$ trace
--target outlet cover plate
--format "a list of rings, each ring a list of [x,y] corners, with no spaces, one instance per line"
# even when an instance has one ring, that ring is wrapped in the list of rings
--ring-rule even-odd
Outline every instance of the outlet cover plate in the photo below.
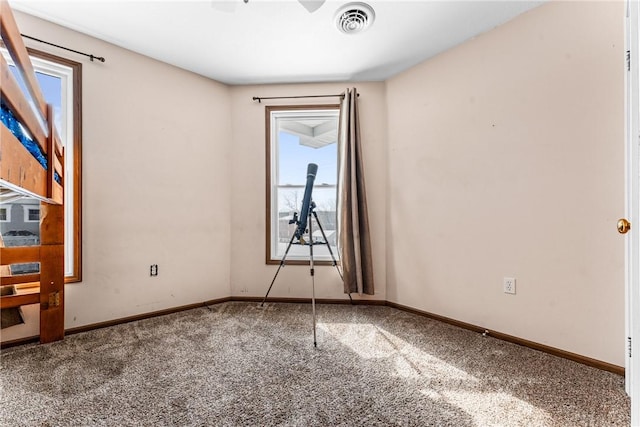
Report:
[[[514,278],[508,277],[504,277],[503,280],[503,289],[504,293],[512,294],[516,294],[516,279]]]

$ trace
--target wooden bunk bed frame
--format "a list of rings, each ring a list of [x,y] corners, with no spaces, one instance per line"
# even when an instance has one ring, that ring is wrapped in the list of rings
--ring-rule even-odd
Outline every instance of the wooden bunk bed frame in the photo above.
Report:
[[[40,343],[46,343],[64,339],[64,164],[63,147],[54,124],[53,107],[45,102],[27,51],[7,0],[0,0],[0,33],[3,42],[21,75],[28,92],[23,94],[6,61],[0,54],[0,99],[36,142],[47,160],[47,168],[43,167],[3,123],[0,127],[0,201],[20,196],[40,199],[40,246],[0,247],[0,268],[5,272],[0,278],[2,287],[13,286],[16,292],[12,295],[0,297],[0,310],[31,304],[40,304]],[[40,274],[11,275],[6,272],[11,264],[40,262]]]

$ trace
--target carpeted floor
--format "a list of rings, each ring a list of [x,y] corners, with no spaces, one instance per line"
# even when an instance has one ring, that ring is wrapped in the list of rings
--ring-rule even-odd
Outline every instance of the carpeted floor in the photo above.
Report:
[[[388,426],[628,426],[630,408],[622,377],[395,309],[378,306],[318,305],[318,348],[313,347],[311,306],[302,304],[288,304],[226,303],[70,336],[62,342],[46,345],[29,345],[3,350],[0,365],[0,426]]]

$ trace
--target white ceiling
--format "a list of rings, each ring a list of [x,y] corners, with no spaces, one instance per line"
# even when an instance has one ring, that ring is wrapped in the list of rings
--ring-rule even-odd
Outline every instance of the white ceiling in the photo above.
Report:
[[[339,32],[334,24],[336,11],[349,1],[328,0],[315,13],[310,13],[296,1],[251,0],[246,4],[241,0],[228,0],[236,3],[233,12],[222,11],[223,2],[208,0],[193,1],[53,0],[9,0],[13,8],[45,19],[140,53],[228,84],[250,84],[349,81],[382,81],[439,53],[493,28],[542,3],[542,1],[444,1],[422,0],[406,1],[372,0],[366,2],[375,10],[375,23],[363,33],[348,35]],[[54,43],[65,45],[65,40],[48,40]],[[100,56],[98,51],[89,53]]]

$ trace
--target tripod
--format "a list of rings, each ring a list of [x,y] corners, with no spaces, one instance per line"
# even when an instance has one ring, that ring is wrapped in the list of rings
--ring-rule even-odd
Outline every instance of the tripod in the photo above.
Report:
[[[314,272],[314,263],[313,246],[317,244],[326,244],[332,260],[332,264],[336,269],[341,279],[344,280],[341,272],[337,265],[337,262],[323,228],[315,210],[316,204],[311,200],[308,216],[308,226],[309,240],[308,244],[301,236],[297,244],[305,245],[309,245],[310,255],[309,261],[312,286],[312,303],[313,329],[314,347],[317,347],[316,332],[315,288]],[[276,272],[265,296],[261,304],[262,308],[271,290],[282,267],[284,267],[287,256],[296,236],[295,230],[288,244],[279,266]],[[325,242],[313,242],[313,227],[312,216],[316,221],[324,241]],[[299,224],[299,222],[296,212],[293,218],[288,224]],[[348,295],[352,304],[353,302],[350,292]]]

